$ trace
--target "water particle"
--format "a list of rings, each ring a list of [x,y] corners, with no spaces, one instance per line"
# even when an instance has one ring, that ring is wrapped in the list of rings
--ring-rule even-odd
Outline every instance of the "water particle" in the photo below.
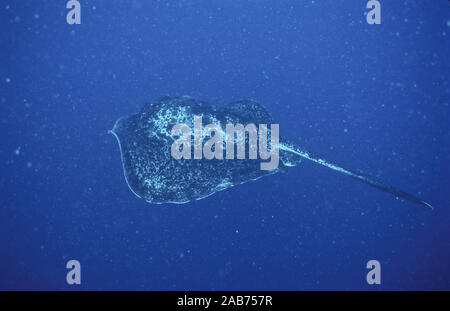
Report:
[[[5,80],[6,83],[10,83],[11,82],[11,78],[7,77]]]

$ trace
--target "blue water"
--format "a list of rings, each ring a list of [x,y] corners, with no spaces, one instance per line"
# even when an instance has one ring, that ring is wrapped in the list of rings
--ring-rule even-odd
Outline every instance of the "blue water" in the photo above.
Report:
[[[365,1],[255,1],[143,1],[81,1],[82,25],[67,25],[65,1],[4,1],[0,4],[0,289],[111,290],[420,290],[450,289],[450,83],[450,4],[446,1],[381,1],[381,25],[367,25]],[[247,97],[259,101],[273,114],[282,134],[302,147],[346,167],[361,171],[417,195],[435,206],[435,211],[399,199],[307,160],[288,171],[225,190],[207,198],[182,205],[151,205],[135,197],[125,183],[118,144],[108,132],[119,117],[138,112],[143,105],[164,95],[188,95],[219,105]],[[66,263],[73,258],[81,262],[81,285],[66,284]],[[367,262],[373,258],[381,263],[381,285],[366,284]]]

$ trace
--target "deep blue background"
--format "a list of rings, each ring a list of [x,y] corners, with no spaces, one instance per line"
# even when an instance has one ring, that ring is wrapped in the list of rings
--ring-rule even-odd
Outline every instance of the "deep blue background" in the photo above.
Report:
[[[82,25],[67,25],[65,1],[23,1],[2,1],[0,8],[0,289],[162,289],[195,290],[204,289],[367,290],[378,289],[409,290],[450,289],[450,130],[449,105],[450,5],[448,1],[382,1],[382,25],[367,25],[365,18],[365,1],[262,1],[190,1],[82,1]],[[424,198],[435,206],[434,211],[398,199],[313,163],[303,163],[284,174],[275,175],[223,191],[205,199],[183,205],[150,205],[135,197],[124,181],[118,145],[113,136],[106,134],[120,116],[136,113],[144,103],[165,95],[189,95],[220,105],[242,98],[253,98],[266,106],[280,125],[281,132],[304,148],[344,166],[360,170]],[[366,261],[377,258],[382,264],[382,285],[377,287],[366,285]],[[82,286],[67,286],[65,264],[70,259],[82,262]]]

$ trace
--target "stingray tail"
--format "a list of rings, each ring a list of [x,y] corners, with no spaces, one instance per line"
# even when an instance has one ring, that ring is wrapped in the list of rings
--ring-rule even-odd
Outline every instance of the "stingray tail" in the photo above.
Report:
[[[280,150],[285,150],[322,165],[327,167],[333,170],[340,172],[360,181],[372,186],[378,189],[392,194],[396,196],[421,205],[433,210],[433,207],[428,203],[417,197],[413,195],[388,185],[386,185],[373,179],[368,177],[363,174],[349,170],[334,164],[326,160],[314,155],[309,152],[294,147],[290,145],[286,145],[280,144]]]

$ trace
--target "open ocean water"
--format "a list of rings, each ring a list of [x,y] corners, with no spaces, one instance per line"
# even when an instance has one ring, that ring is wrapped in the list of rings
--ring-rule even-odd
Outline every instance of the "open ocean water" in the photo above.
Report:
[[[117,1],[81,0],[81,24],[68,25],[66,1],[2,0],[0,10],[0,290],[450,290],[450,1],[381,1],[381,24],[366,23],[366,0],[337,1],[251,0]],[[107,134],[119,117],[136,113],[147,103],[165,95],[188,95],[219,106],[247,97],[262,103],[280,125],[281,134],[305,149],[350,169],[358,170],[422,198],[433,205],[433,211],[378,190],[308,160],[280,173],[224,190],[206,198],[181,205],[148,203],[132,194],[124,178],[119,147],[113,135]],[[69,285],[66,280],[68,260],[79,260],[81,267],[81,285]],[[380,261],[381,284],[369,285],[366,281],[368,260]]]

